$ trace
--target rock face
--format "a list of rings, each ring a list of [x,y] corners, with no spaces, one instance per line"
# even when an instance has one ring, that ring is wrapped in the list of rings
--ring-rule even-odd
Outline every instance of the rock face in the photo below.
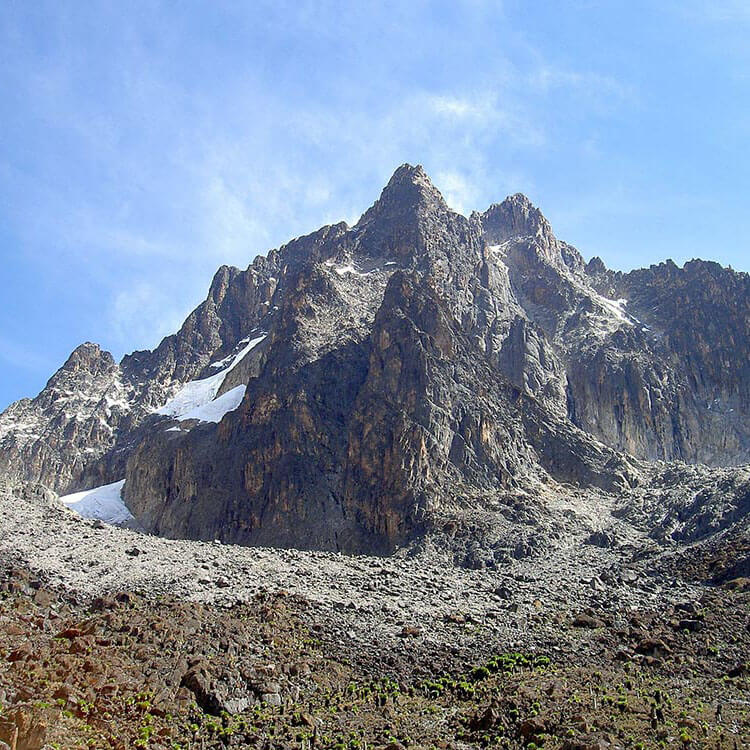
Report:
[[[252,329],[267,312],[277,281],[273,278],[274,256],[272,252],[268,258],[259,258],[245,272],[224,266],[217,271],[206,300],[190,314],[178,333],[164,339],[155,351],[138,351],[126,356],[119,365],[95,344],[85,343],[78,347],[37,397],[16,402],[0,415],[0,471],[11,477],[44,484],[60,492],[71,491],[101,484],[113,473],[124,472],[124,457],[119,448],[131,446],[135,429],[185,383],[201,375],[210,361],[233,351],[247,329]]]
[[[118,364],[92,344],[82,345],[34,400],[15,403],[0,418],[0,467],[11,476],[38,481],[61,491],[126,479],[123,498],[140,523],[153,533],[251,544],[387,553],[475,513],[493,512],[544,485],[565,492],[564,484],[624,495],[660,476],[647,462],[661,460],[729,467],[750,461],[750,277],[697,260],[680,269],[670,262],[626,274],[608,271],[598,258],[586,264],[576,249],[558,240],[542,213],[520,194],[467,218],[450,210],[421,168],[403,165],[356,226],[331,225],[256,259],[245,272],[223,266],[214,277],[207,299],[154,352],[135,352]]]
[[[592,283],[604,294],[628,299],[627,310],[635,323],[615,340],[616,350],[610,354],[612,378],[592,389],[585,376],[577,379],[578,391],[573,400],[589,405],[578,410],[580,424],[620,448],[651,459],[675,459],[719,465],[731,465],[750,462],[750,361],[747,354],[750,343],[750,275],[723,268],[716,263],[692,260],[681,269],[670,261],[626,274],[600,270],[591,274]],[[614,402],[614,390],[620,391],[621,411],[594,415],[590,403],[599,395],[604,402]],[[592,354],[582,363],[585,373],[594,374],[601,366],[604,354]]]
[[[27,479],[42,480],[55,488],[65,487],[75,476],[83,471],[88,460],[105,446],[111,443],[115,431],[128,416],[131,406],[120,369],[108,352],[103,352],[96,344],[86,343],[78,347],[49,381],[43,391],[35,399],[24,399],[11,405],[0,417],[0,471]]]

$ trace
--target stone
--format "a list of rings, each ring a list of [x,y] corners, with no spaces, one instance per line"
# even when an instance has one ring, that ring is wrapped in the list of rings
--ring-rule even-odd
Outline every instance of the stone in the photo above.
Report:
[[[52,598],[49,592],[41,588],[36,591],[34,595],[33,600],[36,605],[43,608],[49,607],[52,601]]]
[[[53,698],[63,700],[68,703],[75,696],[75,689],[71,685],[67,684],[63,684],[56,689],[53,693]]]
[[[454,624],[462,624],[466,623],[466,618],[461,612],[457,612],[447,614],[444,618],[446,622]]]
[[[545,732],[545,723],[540,717],[533,717],[523,721],[520,725],[519,730],[522,737],[528,741],[534,737],[534,736]]]
[[[18,728],[14,722],[0,719],[0,742],[5,743],[10,750],[17,750]]]
[[[82,637],[84,635],[84,631],[82,629],[75,627],[70,627],[64,629],[56,634],[56,638],[72,640]]]
[[[34,655],[34,650],[32,645],[27,641],[12,651],[7,658],[9,662],[18,662],[33,659]]]
[[[39,709],[27,707],[19,707],[9,711],[8,717],[17,728],[18,732],[16,743],[17,750],[42,750],[50,728],[55,725],[57,717],[56,712],[51,709]]]
[[[508,600],[512,597],[512,593],[508,587],[501,585],[494,589],[494,594],[504,600]]]
[[[578,627],[594,629],[604,627],[605,623],[600,619],[585,613],[580,613],[574,617],[572,623],[574,627]]]
[[[401,630],[399,634],[402,637],[418,637],[422,635],[424,631],[420,627],[412,625],[404,625]]]
[[[601,530],[599,531],[592,532],[586,540],[587,544],[603,548],[611,548],[617,546],[617,541],[614,535],[610,532]]]
[[[310,728],[315,728],[317,725],[315,718],[311,715],[303,712],[300,716],[301,723],[306,726]]]
[[[671,649],[662,639],[647,638],[643,638],[637,645],[635,649],[635,653],[653,657],[662,657],[671,653]]]
[[[500,717],[499,713],[490,705],[480,716],[474,718],[472,722],[472,728],[476,730],[486,731],[492,728],[499,721]]]
[[[699,632],[703,629],[704,625],[702,621],[698,619],[683,619],[678,622],[678,629],[682,631],[695,632]]]

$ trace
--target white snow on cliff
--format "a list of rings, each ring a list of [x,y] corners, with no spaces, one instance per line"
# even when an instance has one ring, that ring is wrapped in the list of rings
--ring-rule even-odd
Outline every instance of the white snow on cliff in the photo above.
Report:
[[[220,396],[181,415],[180,420],[196,419],[203,422],[211,422],[218,423],[223,417],[227,413],[236,409],[240,405],[246,389],[246,385],[239,385]]]
[[[239,386],[224,394],[217,399],[216,396],[227,375],[252,349],[265,339],[267,334],[241,342],[246,344],[232,359],[228,367],[206,378],[186,383],[174,397],[156,411],[156,413],[182,420],[195,419],[218,422],[224,414],[238,407],[244,393],[244,386]],[[222,364],[231,358],[227,357],[218,364]],[[237,390],[242,388],[242,394]],[[220,413],[219,418],[214,418]]]
[[[122,524],[135,519],[125,505],[121,497],[121,493],[125,483],[124,479],[114,483],[60,497],[60,501],[83,517],[93,519],[97,519],[110,524]]]

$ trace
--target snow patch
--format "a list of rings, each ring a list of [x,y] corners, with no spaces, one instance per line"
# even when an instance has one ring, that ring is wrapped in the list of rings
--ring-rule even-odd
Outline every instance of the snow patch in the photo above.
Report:
[[[594,320],[603,333],[610,332],[624,326],[642,325],[638,319],[626,312],[626,306],[629,300],[622,298],[614,301],[588,289],[587,293],[600,309],[600,313],[594,316]]]
[[[122,524],[135,519],[122,500],[121,495],[125,483],[124,479],[117,482],[88,490],[70,494],[59,498],[61,502],[84,518],[97,519],[110,524]]]
[[[627,303],[627,299],[610,300],[599,295],[596,300],[615,318],[619,321],[631,325],[632,324],[624,309]]]
[[[231,364],[224,369],[206,378],[186,383],[177,394],[163,406],[157,409],[155,413],[179,419],[199,419],[203,421],[217,421],[221,419],[205,418],[199,415],[204,414],[212,417],[219,413],[221,409],[225,409],[222,415],[236,408],[241,400],[242,394],[234,406],[229,406],[237,396],[237,387],[217,398],[216,396],[229,372],[256,346],[267,337],[267,333],[251,339],[244,339],[239,344],[246,344],[235,356],[226,358],[222,362],[231,359]],[[222,402],[218,407],[210,407],[213,401]],[[224,398],[233,393],[233,400]],[[205,407],[209,407],[206,411],[202,411]]]
[[[114,406],[124,411],[128,411],[131,409],[131,405],[123,395],[118,398],[114,398],[109,395],[105,395],[105,402],[107,410],[111,410]]]
[[[361,275],[353,265],[348,264],[341,266],[335,267],[334,270],[338,275],[342,276],[348,273],[356,274]]]
[[[234,356],[230,354],[219,361],[208,366],[211,368],[221,367],[228,362],[232,362],[226,369],[227,373],[241,361],[247,353],[265,338],[267,334],[262,335],[252,339],[248,337],[240,341],[239,344],[247,344],[238,354]]]
[[[220,368],[224,366],[228,362],[232,359],[232,355],[228,355],[228,356],[217,362],[209,365],[210,368]]]
[[[332,269],[337,275],[342,276],[349,274],[360,276],[365,276],[369,272],[364,272],[359,270],[351,263],[336,266],[334,261],[330,259],[325,262],[325,265]]]
[[[225,370],[210,377],[186,383],[176,395],[163,406],[155,411],[156,413],[177,418],[208,403],[214,399],[227,373]]]
[[[196,419],[203,422],[211,422],[218,423],[228,412],[236,410],[241,402],[246,389],[246,385],[239,385],[211,401],[188,412],[180,416],[180,420]]]

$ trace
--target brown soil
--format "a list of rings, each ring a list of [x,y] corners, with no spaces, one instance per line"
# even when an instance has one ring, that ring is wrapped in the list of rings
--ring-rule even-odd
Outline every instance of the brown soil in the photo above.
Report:
[[[86,602],[52,589],[25,569],[4,570],[0,606],[0,739],[16,750],[51,748],[363,748],[436,747],[581,748],[750,748],[749,593],[734,585],[707,588],[701,601],[651,611],[558,613],[559,640],[543,651],[501,651],[495,642],[472,654],[431,643],[419,628],[403,625],[404,648],[386,653],[373,643],[368,649],[318,623],[306,600],[277,591],[231,607],[142,598],[128,593]],[[458,636],[479,626],[457,613],[451,623]]]

